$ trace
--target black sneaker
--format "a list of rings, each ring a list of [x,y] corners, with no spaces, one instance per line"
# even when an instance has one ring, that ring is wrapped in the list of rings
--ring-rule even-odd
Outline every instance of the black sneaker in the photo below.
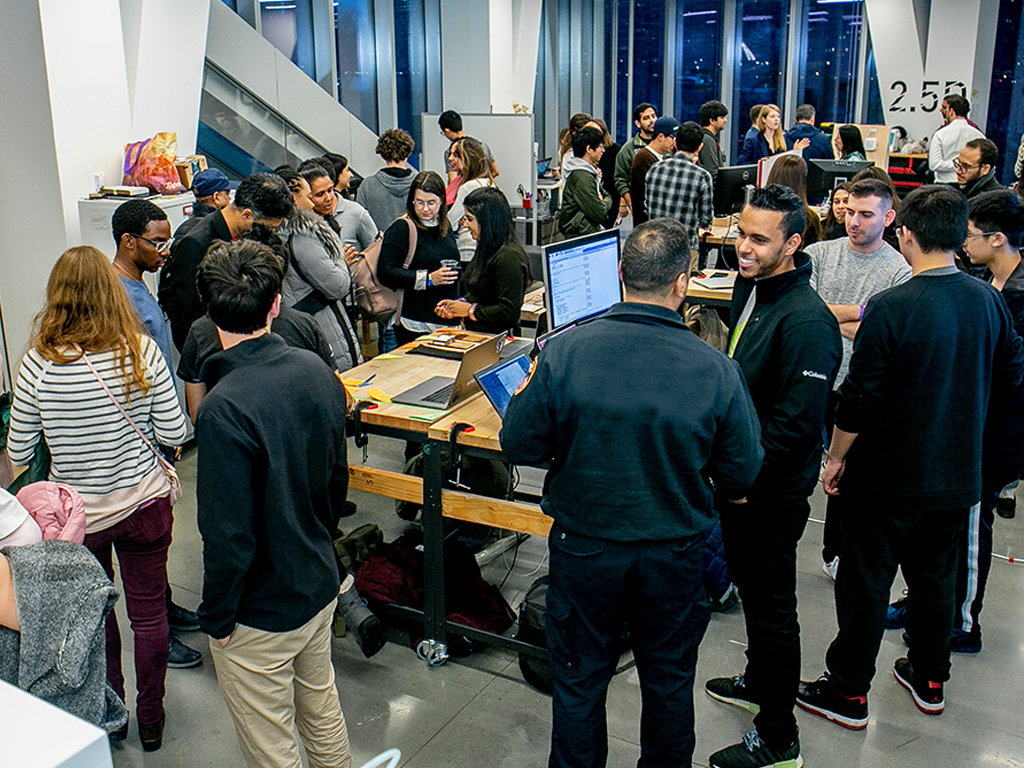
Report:
[[[167,664],[168,668],[190,668],[198,666],[202,663],[203,656],[201,652],[192,649],[184,645],[173,632],[170,636],[170,644],[168,660]]]
[[[364,656],[370,658],[383,648],[386,642],[386,636],[382,622],[369,609],[353,586],[345,592],[340,594],[337,603],[336,613],[344,619],[346,628],[352,632]]]
[[[801,681],[799,685],[796,700],[797,705],[803,709],[851,730],[862,730],[868,725],[867,695],[850,697],[839,692],[827,671],[822,677],[812,682]]]
[[[900,685],[910,692],[917,707],[921,712],[931,715],[940,715],[944,710],[944,695],[942,683],[923,679],[915,673],[908,659],[904,657],[896,660],[893,672],[895,678]]]
[[[795,740],[790,746],[782,750],[772,749],[764,743],[755,729],[746,734],[741,743],[733,745],[711,755],[709,761],[711,768],[801,768],[803,762],[800,752],[799,740]]]
[[[889,605],[887,609],[886,622],[886,629],[897,629],[904,628],[905,624],[905,618],[909,597],[905,593],[904,596],[898,599]]]
[[[714,612],[725,613],[731,611],[739,603],[738,591],[734,584],[730,584],[720,598],[711,598],[709,602],[710,611]]]
[[[980,627],[976,625],[971,632],[965,632],[954,627],[950,642],[950,649],[952,653],[971,654],[979,654],[982,648],[981,635]]]
[[[745,679],[743,675],[738,675],[730,678],[725,677],[709,679],[705,685],[706,693],[716,700],[743,708],[754,714],[758,714],[760,710],[759,705],[753,701],[745,686]]]
[[[199,631],[199,624],[197,614],[173,603],[168,607],[168,624],[170,629],[175,631],[182,632]]]

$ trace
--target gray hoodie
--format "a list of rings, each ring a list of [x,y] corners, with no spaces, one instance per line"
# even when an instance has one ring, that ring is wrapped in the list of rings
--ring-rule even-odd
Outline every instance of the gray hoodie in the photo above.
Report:
[[[357,202],[367,209],[380,231],[386,231],[392,222],[406,210],[409,189],[416,174],[412,168],[402,169],[382,168],[372,176],[363,180],[358,189]]]

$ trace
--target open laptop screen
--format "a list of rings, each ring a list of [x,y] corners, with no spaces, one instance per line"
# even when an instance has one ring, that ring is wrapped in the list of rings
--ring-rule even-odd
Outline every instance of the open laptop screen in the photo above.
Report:
[[[512,397],[516,390],[528,375],[531,363],[529,357],[525,354],[520,354],[514,357],[487,367],[475,374],[475,378],[488,399],[502,418]]]
[[[623,299],[618,273],[620,243],[618,230],[608,230],[578,238],[544,246],[544,277],[547,306],[550,317],[550,327],[554,329],[599,314]]]

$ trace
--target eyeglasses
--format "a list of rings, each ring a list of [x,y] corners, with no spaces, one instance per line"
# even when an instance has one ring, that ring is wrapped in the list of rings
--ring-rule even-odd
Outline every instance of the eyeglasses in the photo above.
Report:
[[[424,208],[429,208],[441,205],[439,200],[426,200],[414,199],[413,203],[415,207]]]
[[[953,160],[953,165],[956,170],[961,171],[967,171],[971,170],[975,168],[979,168],[982,166],[980,164],[976,165],[971,165],[963,163],[957,158]]]
[[[155,248],[157,252],[162,252],[169,249],[174,241],[173,237],[167,240],[156,241],[137,235],[131,235],[134,239],[143,241],[149,244]]]
[[[965,236],[965,239],[968,239],[978,237],[985,237],[994,235],[999,233],[994,231],[989,232],[970,233]]]

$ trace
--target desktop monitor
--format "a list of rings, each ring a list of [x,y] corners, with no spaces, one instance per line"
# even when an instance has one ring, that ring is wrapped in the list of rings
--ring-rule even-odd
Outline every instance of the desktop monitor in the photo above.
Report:
[[[623,299],[618,270],[620,251],[619,230],[613,229],[547,245],[543,249],[543,268],[547,309],[551,328],[555,329],[597,315]]]
[[[851,181],[856,174],[865,168],[875,165],[872,161],[854,161],[813,159],[808,162],[807,193],[808,199],[813,203],[827,199],[837,184]]]
[[[741,210],[744,204],[748,193],[746,187],[757,187],[758,168],[757,164],[745,165],[719,168],[714,185],[714,211],[716,216],[728,216]]]

